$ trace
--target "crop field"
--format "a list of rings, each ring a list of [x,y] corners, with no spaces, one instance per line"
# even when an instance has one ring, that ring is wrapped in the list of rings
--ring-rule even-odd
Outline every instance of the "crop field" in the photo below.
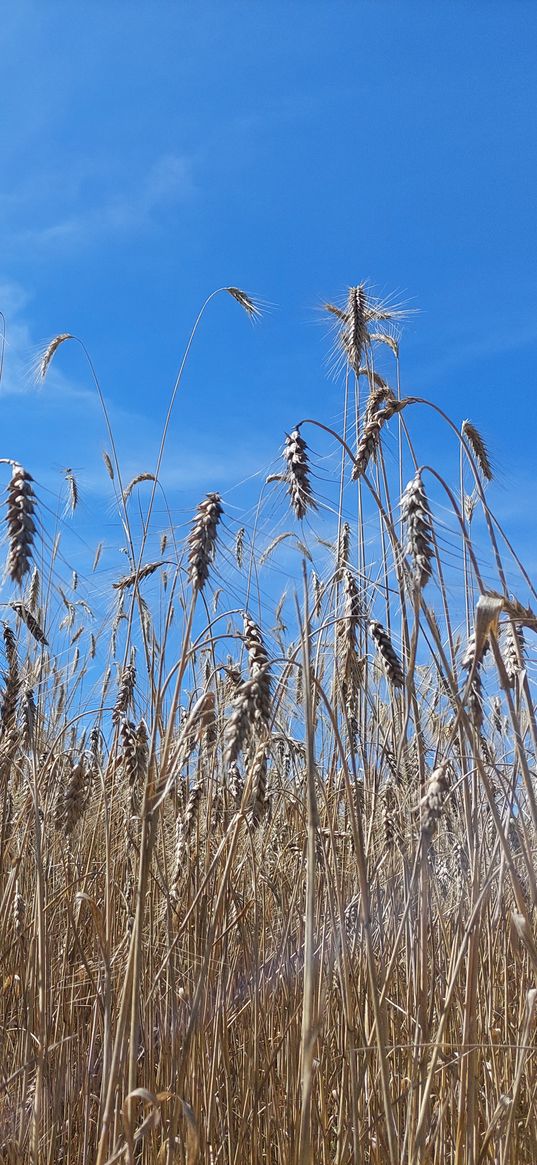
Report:
[[[241,511],[214,482],[185,525],[176,522],[163,485],[170,420],[179,413],[191,346],[202,344],[206,319],[231,295],[234,309],[263,328],[261,305],[237,287],[211,293],[196,319],[172,393],[157,461],[126,481],[91,357],[76,336],[58,335],[42,354],[38,374],[43,383],[73,344],[101,402],[108,435],[103,467],[125,568],[109,572],[109,522],[86,571],[64,547],[79,518],[82,494],[75,469],[64,470],[60,497],[51,502],[28,466],[7,459],[0,716],[0,1157],[8,1165],[355,1165],[534,1165],[537,1161],[537,722],[534,700],[537,590],[487,499],[494,488],[494,459],[481,434],[482,417],[462,418],[404,387],[402,308],[376,300],[362,283],[326,310],[341,401],[339,416],[281,417],[282,448]]]

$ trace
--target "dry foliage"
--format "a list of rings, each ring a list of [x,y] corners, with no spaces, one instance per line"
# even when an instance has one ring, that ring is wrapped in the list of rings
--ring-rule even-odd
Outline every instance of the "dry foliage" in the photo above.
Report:
[[[158,1163],[369,1165],[533,1165],[537,1160],[535,1004],[537,983],[536,780],[537,729],[531,683],[535,628],[533,585],[492,516],[484,491],[493,469],[475,426],[453,423],[429,402],[397,395],[399,336],[390,330],[401,312],[373,300],[363,284],[350,289],[344,308],[329,306],[347,376],[343,438],[320,422],[314,432],[335,464],[333,501],[317,494],[314,458],[305,441],[317,422],[295,424],[284,444],[285,473],[272,474],[265,488],[271,512],[290,503],[285,532],[227,518],[225,497],[213,492],[200,502],[187,537],[155,527],[155,500],[168,420],[157,467],[123,485],[110,430],[106,462],[129,563],[111,577],[95,558],[113,615],[99,625],[81,572],[59,588],[58,532],[47,531],[36,482],[15,462],[7,489],[4,655],[0,719],[0,1156],[8,1165]],[[418,457],[410,436],[415,408],[429,408],[451,444],[461,480],[451,486]],[[223,288],[253,319],[260,309],[245,292]],[[296,607],[281,590],[280,558],[300,597]],[[55,338],[41,360],[42,377],[64,339]],[[76,521],[76,487],[69,478],[71,503],[61,521]],[[144,482],[144,506],[127,505],[134,487]]]

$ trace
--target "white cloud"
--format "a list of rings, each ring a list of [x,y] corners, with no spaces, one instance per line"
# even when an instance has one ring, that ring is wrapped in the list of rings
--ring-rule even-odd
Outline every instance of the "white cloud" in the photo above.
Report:
[[[3,399],[3,443],[6,456],[30,457],[29,468],[41,483],[54,491],[58,489],[58,468],[67,464],[77,467],[83,492],[110,499],[113,490],[101,459],[103,449],[111,449],[101,404],[81,349],[75,364],[76,378],[63,372],[62,348],[51,362],[44,385],[37,382],[35,372],[40,350],[33,337],[27,313],[29,297],[20,285],[0,280],[0,309],[8,320],[3,378],[0,385],[0,395]],[[259,471],[260,454],[249,445],[237,446],[232,457],[223,451],[220,431],[206,433],[201,446],[198,433],[182,429],[179,440],[170,432],[160,478],[162,486],[169,495],[179,490],[222,490]],[[141,472],[152,471],[157,457],[167,399],[165,393],[156,410],[153,405],[151,415],[135,411],[129,398],[125,404],[112,398],[105,399],[112,430],[117,443],[123,484]],[[165,174],[160,178],[167,186],[169,177]]]
[[[474,338],[449,336],[444,336],[440,346],[444,354],[437,359],[427,362],[422,362],[419,367],[420,379],[433,381],[441,378],[450,371],[496,356],[505,355],[533,345],[537,342],[537,326],[532,318],[527,321],[510,326],[506,322],[487,332],[482,332]]]
[[[66,207],[65,214],[53,217],[53,211],[42,207],[39,192],[32,198],[26,190],[17,202],[12,193],[1,198],[6,210],[15,221],[5,245],[13,247],[28,246],[44,248],[59,245],[86,245],[115,233],[136,230],[152,225],[158,211],[190,197],[194,190],[193,159],[169,152],[156,159],[144,173],[139,172],[117,179],[114,187],[95,192],[91,187],[109,184],[109,170],[103,175],[92,173],[93,182],[74,181],[66,192],[70,202],[75,204],[72,209]],[[45,202],[54,206],[61,202],[62,196],[52,175],[44,175],[40,189],[45,191]],[[17,222],[22,208],[26,223]],[[38,225],[34,225],[36,218],[45,219]]]

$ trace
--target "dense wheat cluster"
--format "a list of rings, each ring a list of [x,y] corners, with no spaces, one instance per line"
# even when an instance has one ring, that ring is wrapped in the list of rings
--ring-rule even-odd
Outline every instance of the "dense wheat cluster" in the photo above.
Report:
[[[224,493],[207,493],[184,529],[162,524],[163,506],[155,507],[168,420],[158,461],[125,484],[113,445],[105,457],[124,555],[107,573],[101,542],[89,567],[68,575],[34,478],[14,460],[7,495],[0,742],[0,1159],[10,1165],[110,1165],[114,1162],[306,1165],[535,1165],[537,1159],[535,1003],[537,996],[537,728],[533,695],[537,593],[488,505],[493,468],[476,425],[447,416],[436,402],[400,395],[398,311],[376,301],[362,283],[350,289],[343,307],[328,306],[342,369],[340,432],[318,421],[282,417],[283,471],[269,472],[259,506],[230,517]],[[434,449],[414,446],[412,419],[417,409],[443,437],[443,471],[434,467]],[[63,522],[76,523],[79,489],[69,469]],[[223,288],[252,320],[260,310],[245,291]],[[40,363],[43,378],[67,337],[53,339]]]

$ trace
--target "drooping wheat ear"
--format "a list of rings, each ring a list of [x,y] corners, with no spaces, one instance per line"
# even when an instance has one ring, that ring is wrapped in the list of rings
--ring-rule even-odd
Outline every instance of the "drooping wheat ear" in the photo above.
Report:
[[[420,803],[421,815],[421,829],[423,837],[430,840],[435,832],[437,824],[442,812],[442,807],[449,789],[449,762],[442,762],[433,772],[428,781],[425,793]]]
[[[334,316],[341,321],[344,322],[346,318],[345,310],[333,304],[326,302],[323,306],[325,311],[330,314]]]
[[[434,552],[432,540],[432,517],[429,504],[422,481],[421,473],[419,470],[407,486],[401,500],[402,519],[406,526],[407,538],[405,553],[411,558],[412,566],[412,579],[419,588],[424,587],[431,577]]]
[[[375,383],[367,399],[364,420],[366,424],[372,420],[380,410],[381,406],[387,405],[397,401],[395,394],[388,384],[382,381],[379,384],[375,377]]]
[[[375,643],[387,678],[394,688],[401,688],[404,684],[404,676],[401,662],[395,651],[388,633],[379,621],[373,620],[369,622],[369,632]]]
[[[252,684],[252,696],[256,721],[265,726],[269,727],[271,708],[271,683],[269,657],[260,629],[247,613],[245,613],[243,637],[248,654],[249,673]]]
[[[19,601],[14,601],[10,604],[12,608],[25,624],[32,635],[38,643],[48,647],[48,641],[42,628],[37,620],[25,605],[25,604]]]
[[[139,567],[139,569],[128,575],[124,576],[112,584],[113,589],[120,590],[128,589],[138,583],[151,576],[157,569],[163,565],[162,559],[159,561],[145,564]]]
[[[366,366],[360,367],[360,375],[367,377],[372,392],[376,389],[382,390],[383,394],[387,391],[390,395],[391,390],[383,377],[375,370]]]
[[[348,568],[350,560],[350,539],[351,531],[349,522],[344,522],[341,527],[337,541],[336,554],[336,575],[338,579],[342,579],[344,571]]]
[[[242,570],[243,562],[244,548],[245,528],[241,527],[237,533],[235,541],[235,556],[238,568]]]
[[[6,518],[8,531],[9,549],[6,571],[12,581],[20,584],[30,568],[33,547],[36,531],[34,519],[36,500],[31,476],[19,463],[13,463],[11,480],[7,488],[7,514]]]
[[[398,399],[393,395],[386,399],[383,407],[378,409],[376,414],[383,425],[395,415],[400,413],[412,403],[414,398],[408,397]]]
[[[308,510],[317,510],[317,504],[314,498],[311,486],[307,446],[298,429],[296,429],[286,436],[283,456],[287,466],[285,477],[292,508],[298,520],[303,520]]]
[[[217,527],[223,512],[220,496],[216,493],[210,493],[200,504],[196,512],[192,529],[188,539],[189,553],[189,573],[192,586],[195,592],[202,590],[209,576],[209,567],[214,558],[216,550]]]
[[[66,341],[74,338],[73,334],[67,333],[56,335],[48,345],[39,360],[37,371],[38,379],[44,381],[51,362],[58,348]]]
[[[245,292],[235,287],[227,287],[225,290],[241,305],[251,319],[261,318],[261,309],[258,303],[250,296]]]
[[[135,476],[126,486],[123,491],[123,502],[126,503],[136,486],[144,482],[150,481],[154,482],[156,479],[154,474],[150,472],[142,472]]]
[[[461,663],[462,668],[470,671],[474,666],[477,670],[481,665],[490,645],[490,638],[493,634],[497,639],[499,632],[499,617],[505,605],[505,601],[502,596],[491,594],[481,595],[477,603],[475,616],[474,629],[469,638]]]
[[[533,630],[537,630],[537,616],[533,610],[529,607],[525,607],[520,601],[513,597],[500,596],[496,594],[495,597],[502,598],[503,608],[507,616],[512,619],[519,621],[522,627],[526,627]]]
[[[517,677],[525,664],[525,652],[526,648],[523,629],[518,625],[510,621],[503,628],[505,636],[502,654],[505,668],[510,686],[514,688]]]
[[[122,718],[128,711],[133,699],[136,680],[136,668],[134,660],[134,656],[132,656],[130,661],[121,671],[118,683],[118,688],[116,700],[112,713],[112,720],[115,726],[118,726]]]
[[[369,421],[366,421],[359,440],[356,452],[355,460],[351,476],[353,481],[358,480],[365,472],[368,466],[370,459],[376,455],[379,446],[382,422],[379,418],[379,414],[375,414]]]
[[[0,714],[2,737],[6,736],[15,727],[17,707],[21,684],[20,680],[15,636],[12,630],[8,625],[4,625],[3,634],[8,669],[4,676],[5,685]]]
[[[399,352],[399,341],[395,336],[387,332],[370,333],[370,341],[385,344],[391,349],[397,359]]]
[[[485,480],[490,482],[493,478],[493,472],[489,454],[485,443],[476,427],[468,420],[464,420],[461,429],[461,433],[467,440],[475,457],[477,464]]]
[[[251,794],[249,815],[251,824],[254,828],[258,826],[267,812],[267,761],[266,748],[264,744],[260,744],[257,748],[251,764]]]
[[[68,509],[72,514],[77,507],[79,500],[79,493],[78,484],[72,469],[67,467],[64,472],[68,488]]]
[[[126,719],[121,725],[121,736],[123,748],[123,761],[125,774],[131,791],[131,810],[133,814],[139,813],[144,781],[147,771],[148,751],[148,736],[146,724],[142,719],[137,725]]]
[[[84,764],[80,761],[72,768],[68,778],[63,787],[59,790],[54,812],[54,823],[56,830],[63,831],[67,837],[72,833],[82,816],[86,807],[86,774]]]
[[[371,458],[376,456],[379,446],[382,426],[397,412],[401,411],[407,404],[408,400],[398,401],[395,397],[392,401],[388,401],[383,408],[379,408],[368,417],[366,413],[365,423],[358,444],[351,478],[356,481],[364,474]]]

